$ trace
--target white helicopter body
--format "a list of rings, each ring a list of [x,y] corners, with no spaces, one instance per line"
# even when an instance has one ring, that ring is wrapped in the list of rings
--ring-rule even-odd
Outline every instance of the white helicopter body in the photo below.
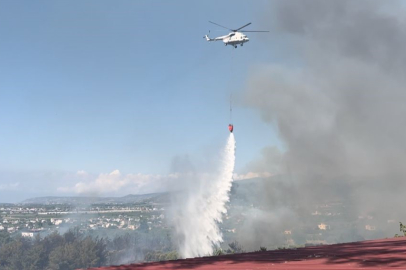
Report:
[[[249,42],[249,38],[242,32],[270,32],[268,31],[238,31],[240,30],[251,24],[252,23],[249,23],[237,29],[233,30],[213,22],[209,21],[211,23],[216,25],[227,29],[232,31],[227,35],[211,38],[207,35],[203,36],[208,41],[223,41],[223,42],[226,46],[229,45],[234,46],[232,47],[237,48],[237,45],[243,46],[243,44]]]
[[[207,41],[218,41],[222,40],[223,42],[226,46],[229,45],[234,46],[236,49],[237,45],[239,45],[243,46],[243,44],[248,42],[249,40],[249,38],[244,34],[240,32],[232,32],[227,35],[214,38],[209,38],[209,36],[207,34],[205,37]]]

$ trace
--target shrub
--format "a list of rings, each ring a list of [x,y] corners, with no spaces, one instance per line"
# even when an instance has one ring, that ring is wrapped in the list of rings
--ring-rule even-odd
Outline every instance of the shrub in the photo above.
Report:
[[[229,245],[229,249],[227,249],[227,253],[232,253],[230,254],[239,253],[245,252],[244,251],[242,247],[237,241],[234,241],[228,244]]]
[[[404,235],[401,235],[395,234],[395,237],[399,237],[406,236],[406,225],[403,225],[402,222],[398,222],[400,223],[400,232]]]
[[[213,252],[214,253],[211,255],[216,256],[224,255],[225,254],[223,250],[220,248],[216,248]]]

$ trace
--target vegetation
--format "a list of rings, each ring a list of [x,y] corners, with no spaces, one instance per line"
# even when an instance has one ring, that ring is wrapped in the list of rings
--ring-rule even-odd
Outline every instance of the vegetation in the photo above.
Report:
[[[226,254],[221,248],[217,247],[216,247],[213,252],[212,255],[213,256],[218,256]]]
[[[96,267],[104,265],[107,259],[106,244],[103,239],[95,239],[81,235],[78,230],[70,230],[63,235],[57,233],[53,233],[44,238],[38,236],[34,239],[19,237],[13,240],[2,241],[0,248],[0,269],[9,270],[19,269],[40,270],[47,269],[66,270],[82,268]],[[3,236],[1,239],[4,240]]]
[[[108,265],[114,265],[125,264],[143,261],[152,261],[173,260],[178,258],[178,254],[174,251],[175,249],[172,243],[172,241],[169,235],[166,231],[158,230],[148,230],[144,232],[138,231],[118,235],[111,240],[107,240],[108,261],[107,262]]]
[[[176,251],[167,252],[165,253],[158,251],[151,251],[146,254],[144,260],[148,262],[163,261],[171,260],[175,260],[179,258],[179,256]]]
[[[12,240],[9,233],[8,232],[3,230],[3,231],[0,232],[0,249],[3,245],[7,244],[12,241]]]
[[[229,248],[226,252],[230,254],[239,253],[243,253],[244,251],[242,247],[237,241],[232,241],[234,242],[229,243]]]
[[[134,232],[118,235],[111,239],[101,237],[96,234],[83,234],[78,228],[74,228],[61,235],[55,232],[43,238],[38,235],[33,239],[19,236],[11,238],[9,233],[5,232],[0,232],[0,270],[66,270],[124,264],[145,261],[155,261],[174,260],[179,258],[179,257],[172,244],[170,237],[166,232],[160,231],[149,230],[145,232]]]
[[[400,232],[404,235],[401,235],[395,234],[395,237],[399,237],[406,236],[406,225],[403,225],[402,222],[398,222],[400,223]]]

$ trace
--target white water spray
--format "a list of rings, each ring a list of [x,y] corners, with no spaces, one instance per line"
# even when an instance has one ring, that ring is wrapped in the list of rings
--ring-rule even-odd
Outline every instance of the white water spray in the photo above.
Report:
[[[226,146],[223,151],[221,158],[221,163],[218,171],[215,175],[197,176],[193,180],[193,184],[189,186],[184,198],[182,195],[182,201],[178,201],[175,208],[174,219],[176,231],[179,241],[179,251],[181,256],[185,258],[195,257],[208,255],[213,253],[213,245],[217,245],[223,241],[222,235],[220,230],[218,224],[222,222],[223,215],[227,212],[226,204],[229,200],[229,192],[231,188],[235,161],[235,139],[233,133],[230,133]]]

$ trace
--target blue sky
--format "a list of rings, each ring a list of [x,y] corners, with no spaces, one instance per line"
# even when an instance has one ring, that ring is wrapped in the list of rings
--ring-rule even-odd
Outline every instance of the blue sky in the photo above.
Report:
[[[75,182],[74,176],[79,170],[95,176],[119,170],[121,174],[169,174],[172,157],[187,155],[196,161],[209,158],[223,146],[228,135],[227,127],[229,120],[229,94],[233,93],[235,100],[233,119],[237,144],[236,173],[246,173],[248,163],[259,157],[262,148],[271,145],[280,146],[275,130],[262,122],[257,112],[242,106],[241,93],[244,89],[248,71],[256,66],[280,60],[270,47],[261,43],[260,34],[250,33],[250,43],[236,50],[219,43],[208,43],[203,38],[210,28],[212,36],[227,34],[222,29],[207,23],[211,20],[233,28],[252,21],[251,29],[263,30],[270,26],[261,24],[261,16],[266,16],[263,10],[271,9],[268,1],[20,1],[0,1],[0,201],[17,201],[31,196],[60,195],[56,188],[69,181]]]

